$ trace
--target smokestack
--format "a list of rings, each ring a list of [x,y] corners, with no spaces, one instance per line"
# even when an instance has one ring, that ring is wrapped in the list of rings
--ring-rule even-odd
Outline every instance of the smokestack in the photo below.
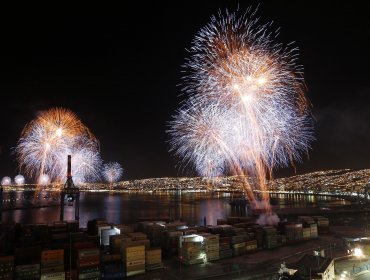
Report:
[[[68,155],[68,163],[67,174],[67,178],[71,178],[72,177],[71,172],[71,155]]]

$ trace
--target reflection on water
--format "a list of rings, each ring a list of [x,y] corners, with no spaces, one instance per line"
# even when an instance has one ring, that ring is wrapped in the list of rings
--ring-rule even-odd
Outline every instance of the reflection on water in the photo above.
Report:
[[[248,213],[244,210],[231,208],[229,204],[230,198],[230,193],[155,193],[151,194],[135,193],[91,193],[82,192],[80,195],[80,226],[85,227],[88,220],[96,218],[104,218],[113,223],[134,223],[140,218],[146,217],[151,218],[161,218],[168,217],[172,219],[180,219],[187,222],[190,225],[202,225],[206,216],[207,224],[216,224],[218,218],[224,218],[228,216],[244,216]],[[55,205],[50,207],[25,209],[4,211],[2,218],[4,222],[35,223],[47,223],[59,220],[59,207],[57,204],[59,200],[59,193],[40,192],[36,194],[32,191],[4,192],[4,207],[16,207],[38,205]],[[314,196],[310,195],[290,195],[272,194],[271,197],[278,207],[284,208],[289,207],[309,207],[325,205],[341,205],[347,203],[346,201],[329,197]],[[74,217],[74,208],[66,205],[64,218],[71,221]]]
[[[276,201],[276,205],[280,208],[294,208],[324,206],[346,205],[350,204],[350,202],[340,198],[324,196],[318,195],[319,196],[314,195],[292,194],[270,194],[271,200]]]

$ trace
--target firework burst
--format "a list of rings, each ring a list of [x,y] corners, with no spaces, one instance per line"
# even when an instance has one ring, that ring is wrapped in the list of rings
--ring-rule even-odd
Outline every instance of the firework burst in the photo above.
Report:
[[[65,173],[67,155],[71,154],[74,159],[73,164],[77,167],[74,171],[75,176],[82,181],[90,179],[95,179],[100,168],[99,145],[97,140],[89,130],[77,117],[72,111],[60,108],[54,108],[42,112],[32,121],[25,127],[15,149],[19,163],[20,170],[24,170],[27,175],[36,179],[37,182],[46,181],[40,177],[46,174],[50,177],[48,181],[61,182],[65,181],[66,171]]]
[[[254,175],[258,186],[251,186],[246,180],[245,185],[250,200],[254,200],[252,189],[258,187],[265,190],[267,176],[274,168],[291,164],[295,161],[300,161],[302,153],[307,151],[312,140],[313,126],[309,103],[305,95],[302,68],[297,62],[298,50],[289,44],[285,45],[276,41],[278,33],[271,30],[271,23],[260,24],[255,10],[249,9],[243,14],[225,12],[211,17],[211,21],[200,30],[193,41],[189,56],[184,66],[185,70],[183,91],[190,95],[189,100],[184,103],[171,122],[169,131],[171,150],[183,160],[185,166],[192,164],[200,175],[213,177],[230,172],[239,175]]]
[[[102,172],[103,172],[103,176],[106,180],[108,182],[111,184],[118,181],[121,177],[123,173],[123,170],[120,164],[116,162],[114,162],[110,163],[104,164]]]
[[[1,182],[1,186],[10,186],[12,182],[10,177],[6,176],[2,178]]]
[[[19,174],[20,175],[16,175],[14,179],[15,184],[21,186],[19,185],[23,185],[25,183],[25,179],[24,176]]]

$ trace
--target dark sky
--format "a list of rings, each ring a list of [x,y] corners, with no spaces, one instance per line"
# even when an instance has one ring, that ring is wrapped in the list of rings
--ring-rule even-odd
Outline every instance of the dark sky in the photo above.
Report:
[[[125,5],[111,11],[115,14],[67,16],[47,15],[30,12],[26,15],[7,13],[1,17],[0,88],[1,103],[0,116],[1,135],[0,140],[0,177],[7,175],[14,177],[17,172],[17,163],[10,150],[15,147],[23,126],[35,117],[38,111],[57,106],[65,107],[73,110],[100,140],[102,157],[106,162],[119,161],[125,170],[125,179],[181,175],[175,160],[168,152],[166,124],[182,99],[180,95],[181,67],[187,54],[185,48],[189,47],[196,32],[209,21],[210,16],[220,9],[236,10],[238,1],[158,1],[147,6],[144,1]],[[313,145],[308,158],[296,166],[299,173],[322,169],[347,168],[369,168],[370,162],[370,18],[366,4],[349,0],[344,4],[323,4],[313,1],[261,1],[259,11],[263,21],[273,20],[276,27],[281,27],[281,40],[285,42],[295,41],[300,50],[300,61],[305,70],[305,78],[316,121],[316,141]],[[276,172],[277,176],[293,174],[293,167]],[[239,1],[241,11],[257,2]]]

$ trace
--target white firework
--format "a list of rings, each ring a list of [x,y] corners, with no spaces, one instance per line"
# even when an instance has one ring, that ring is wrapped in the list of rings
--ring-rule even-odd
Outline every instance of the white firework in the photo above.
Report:
[[[52,182],[65,182],[67,163],[67,156],[71,154],[74,159],[72,168],[77,180],[86,181],[94,180],[101,169],[99,151],[99,145],[97,140],[94,136],[72,111],[60,108],[53,108],[39,114],[36,119],[30,122],[23,131],[16,148],[20,169],[25,171],[27,175],[34,178],[39,181],[42,174],[48,174]]]
[[[10,177],[6,176],[2,178],[1,183],[2,186],[10,186],[12,182]]]
[[[41,174],[40,178],[39,176],[38,184],[42,186],[46,186],[46,185],[50,184],[50,176],[46,174]]]
[[[25,179],[24,176],[19,174],[20,175],[16,175],[14,179],[15,184],[21,186],[19,185],[23,185],[25,183]]]
[[[103,173],[103,177],[105,178],[107,182],[112,183],[117,182],[121,177],[123,173],[123,170],[120,164],[116,162],[112,162],[110,163],[104,164],[102,172]]]
[[[266,189],[266,176],[271,174],[273,169],[280,166],[285,166],[301,160],[302,154],[307,152],[313,139],[313,124],[309,100],[305,97],[302,67],[297,62],[298,50],[290,44],[285,45],[277,41],[278,33],[271,30],[271,23],[260,24],[255,10],[249,8],[245,14],[219,12],[217,16],[212,16],[210,22],[198,32],[189,51],[190,55],[184,66],[184,90],[190,97],[182,106],[169,124],[169,128],[171,151],[181,158],[185,167],[192,164],[200,175],[210,177],[231,173],[238,175],[252,175],[261,191]],[[245,181],[244,187],[250,199],[255,200],[249,181]],[[263,198],[266,202],[269,198],[263,193]]]

